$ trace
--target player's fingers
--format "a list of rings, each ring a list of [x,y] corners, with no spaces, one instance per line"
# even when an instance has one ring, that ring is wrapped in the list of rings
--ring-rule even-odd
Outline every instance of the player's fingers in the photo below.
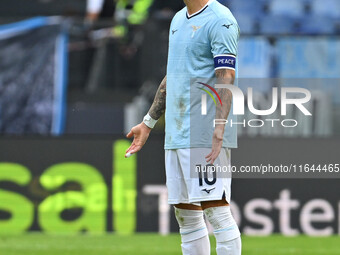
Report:
[[[125,156],[125,158],[128,158],[132,156],[134,154],[130,153],[126,153]]]
[[[133,137],[133,133],[131,129],[130,132],[125,136],[128,138],[132,138]]]
[[[135,142],[133,141],[130,146],[126,151],[127,154],[135,145]]]
[[[129,153],[132,147],[132,144],[126,151],[125,153]]]
[[[136,146],[132,147],[130,151],[128,153],[132,155],[133,154],[137,152],[138,150],[137,151]]]
[[[134,146],[130,151],[131,154],[133,154],[141,150],[142,146],[138,145],[136,146]]]
[[[212,155],[212,151],[207,155],[205,157],[206,159],[210,157]]]
[[[218,156],[218,153],[214,150],[212,153],[211,157],[210,158],[210,163],[213,164],[214,164],[215,161]]]

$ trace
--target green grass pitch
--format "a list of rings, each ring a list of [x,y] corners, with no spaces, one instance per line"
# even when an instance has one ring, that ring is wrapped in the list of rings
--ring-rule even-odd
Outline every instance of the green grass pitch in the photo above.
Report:
[[[37,233],[30,233],[22,235],[7,235],[2,234],[0,237],[0,254],[3,255],[99,255],[110,255],[114,254],[125,255],[177,255],[181,254],[180,245],[180,236],[176,234],[165,236],[161,236],[157,234],[137,234],[129,236],[122,236],[113,234],[101,235],[52,235]],[[308,237],[304,236],[292,237],[286,237],[276,235],[267,237],[242,237],[243,241],[243,255],[285,255],[294,254],[301,255],[340,255],[340,237],[335,236],[329,237]],[[215,249],[215,240],[211,236],[212,254],[216,254]]]

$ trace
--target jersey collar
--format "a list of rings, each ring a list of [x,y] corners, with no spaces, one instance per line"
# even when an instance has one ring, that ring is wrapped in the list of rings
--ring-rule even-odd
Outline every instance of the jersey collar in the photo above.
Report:
[[[190,15],[189,15],[187,11],[186,10],[186,15],[187,19],[189,19],[193,17],[198,15],[204,11],[208,6],[210,4],[214,1],[216,0],[209,0],[203,8],[196,12]]]

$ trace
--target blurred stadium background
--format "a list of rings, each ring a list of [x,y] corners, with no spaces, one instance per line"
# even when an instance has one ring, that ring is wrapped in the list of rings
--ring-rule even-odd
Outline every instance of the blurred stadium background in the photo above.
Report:
[[[0,0],[0,254],[180,254],[179,239],[177,226],[171,207],[167,205],[164,170],[163,135],[164,120],[159,121],[145,148],[137,155],[124,160],[124,153],[129,144],[124,135],[129,128],[141,120],[151,103],[158,84],[165,75],[169,26],[173,14],[184,6],[182,0]],[[233,164],[237,166],[267,164],[340,164],[340,0],[220,0],[230,8],[238,20],[242,33],[239,45],[239,84],[242,89],[251,86],[255,88],[254,105],[261,109],[271,106],[271,87],[290,86],[311,89],[313,97],[309,105],[313,116],[309,118],[302,118],[297,111],[288,111],[288,118],[300,119],[299,127],[287,130],[279,126],[275,128],[239,128],[239,149],[233,151]],[[309,178],[306,174],[305,178],[250,179],[233,179],[232,210],[243,234],[245,254],[339,254],[340,214],[339,178]],[[70,238],[55,234],[75,234]],[[102,235],[90,237],[84,233]],[[255,117],[247,112],[247,118]]]

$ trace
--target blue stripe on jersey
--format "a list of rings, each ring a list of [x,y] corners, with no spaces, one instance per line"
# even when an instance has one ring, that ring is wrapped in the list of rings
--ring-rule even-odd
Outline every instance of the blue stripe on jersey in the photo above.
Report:
[[[236,64],[236,57],[232,55],[217,55],[214,57],[215,69],[226,68],[235,70]]]

